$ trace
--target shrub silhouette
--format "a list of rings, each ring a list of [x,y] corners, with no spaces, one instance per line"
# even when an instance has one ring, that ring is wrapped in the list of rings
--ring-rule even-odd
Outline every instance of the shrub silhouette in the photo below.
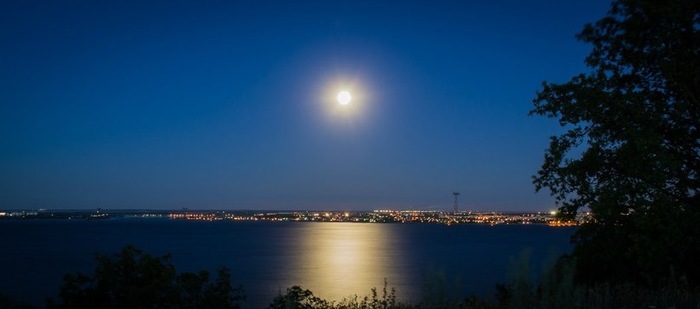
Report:
[[[61,302],[47,301],[47,307],[52,308],[239,308],[238,302],[246,299],[242,287],[231,286],[231,276],[228,268],[219,268],[216,279],[211,283],[208,271],[177,273],[175,268],[170,262],[170,255],[159,257],[151,256],[132,246],[127,246],[112,257],[96,254],[97,265],[92,275],[86,275],[81,273],[67,274],[64,278],[59,295]]]

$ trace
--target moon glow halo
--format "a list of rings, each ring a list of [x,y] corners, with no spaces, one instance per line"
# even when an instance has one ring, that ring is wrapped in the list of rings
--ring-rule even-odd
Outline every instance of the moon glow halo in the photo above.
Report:
[[[342,105],[345,105],[349,104],[352,98],[349,92],[345,91],[340,91],[342,92],[339,92],[336,98],[338,102]]]

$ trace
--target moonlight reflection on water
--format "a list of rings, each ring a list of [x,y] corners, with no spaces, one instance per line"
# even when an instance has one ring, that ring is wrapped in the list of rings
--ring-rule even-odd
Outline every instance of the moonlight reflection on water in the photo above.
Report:
[[[304,287],[313,291],[322,297],[333,299],[340,299],[354,294],[363,295],[368,294],[371,287],[381,288],[385,277],[392,286],[408,282],[401,274],[407,273],[398,269],[406,265],[406,260],[402,259],[401,252],[402,242],[392,241],[397,239],[393,229],[387,229],[379,225],[356,224],[350,223],[319,223],[304,230],[300,233],[302,247],[290,271],[290,277],[299,277],[304,278]],[[409,286],[401,286],[402,293],[412,294]]]

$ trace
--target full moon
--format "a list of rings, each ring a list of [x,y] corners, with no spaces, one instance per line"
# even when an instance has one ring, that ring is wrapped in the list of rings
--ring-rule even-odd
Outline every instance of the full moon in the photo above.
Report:
[[[352,97],[351,96],[349,92],[345,91],[340,91],[337,96],[337,100],[340,104],[345,105],[349,104],[349,101],[350,103]]]

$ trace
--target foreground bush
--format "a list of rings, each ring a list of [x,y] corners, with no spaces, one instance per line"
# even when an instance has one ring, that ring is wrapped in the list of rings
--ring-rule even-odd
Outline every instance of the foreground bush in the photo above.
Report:
[[[569,257],[563,257],[558,260],[557,264],[543,274],[537,284],[533,283],[527,270],[522,268],[529,263],[525,254],[515,267],[519,268],[506,284],[497,285],[494,297],[491,301],[481,301],[470,304],[464,308],[700,308],[700,290],[689,285],[681,280],[670,281],[653,289],[646,286],[630,282],[624,283],[603,283],[592,285],[579,284],[575,282],[575,261]]]
[[[178,274],[175,268],[170,262],[170,256],[156,257],[146,254],[132,246],[127,246],[112,257],[96,255],[97,265],[93,274],[87,275],[80,273],[66,275],[60,290],[60,302],[48,301],[47,307],[52,308],[239,308],[238,302],[245,298],[242,287],[232,287],[230,272],[225,268],[220,269],[214,282],[210,282],[209,274],[206,270],[198,273],[185,272]]]
[[[371,296],[366,296],[360,300],[356,294],[354,297],[344,299],[338,302],[325,300],[316,296],[308,289],[303,289],[299,286],[293,286],[287,289],[285,294],[281,294],[275,297],[272,302],[267,308],[270,309],[402,309],[419,308],[419,307],[399,302],[395,295],[395,290],[392,288],[388,293],[388,285],[385,279],[381,297],[379,297],[376,288],[371,288]]]

